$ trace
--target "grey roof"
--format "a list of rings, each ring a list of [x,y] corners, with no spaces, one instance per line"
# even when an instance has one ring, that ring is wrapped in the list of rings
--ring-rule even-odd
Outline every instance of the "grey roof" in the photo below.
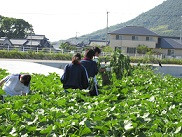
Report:
[[[8,38],[6,37],[1,37],[0,40],[1,44],[2,43]]]
[[[28,41],[25,39],[10,39],[10,42],[14,45],[23,45]]]
[[[159,45],[158,43],[157,48],[172,49],[182,49],[182,44],[181,44],[179,39],[167,38],[161,38],[159,41]]]
[[[44,36],[46,35],[28,35],[26,39],[31,40],[29,39],[38,40],[48,39]]]
[[[27,44],[26,42],[26,46],[41,46],[40,41],[36,41],[32,40],[33,41],[29,40]]]
[[[126,35],[133,35],[148,36],[159,36],[159,35],[143,27],[139,26],[126,26],[126,27],[119,29],[109,33],[109,34],[113,34]]]

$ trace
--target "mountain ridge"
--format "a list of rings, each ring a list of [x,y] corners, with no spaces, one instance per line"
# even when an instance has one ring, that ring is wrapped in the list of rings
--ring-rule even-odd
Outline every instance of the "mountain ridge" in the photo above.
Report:
[[[125,22],[114,25],[109,27],[109,32],[111,32],[120,28],[127,26],[142,26],[160,35],[165,36],[178,36],[179,38],[181,28],[182,26],[182,0],[166,0],[161,4],[147,11],[142,13],[133,19],[130,20]],[[105,29],[101,29],[93,32],[89,34],[84,35],[77,38],[71,38],[66,41],[78,41],[82,42],[83,41],[87,41],[90,39],[105,39],[106,35],[106,27]]]

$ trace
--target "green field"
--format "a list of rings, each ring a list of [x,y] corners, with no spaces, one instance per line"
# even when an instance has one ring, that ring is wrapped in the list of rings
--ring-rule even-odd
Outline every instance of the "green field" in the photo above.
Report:
[[[31,93],[27,96],[7,97],[4,104],[0,103],[0,136],[60,136],[70,136],[74,137],[79,136],[111,136],[115,137],[124,136],[181,136],[182,116],[182,79],[171,77],[173,76],[162,76],[154,74],[148,67],[136,67],[133,71],[132,75],[124,77],[118,81],[114,75],[112,77],[112,84],[107,86],[102,86],[100,77],[98,76],[100,88],[100,95],[95,97],[88,96],[87,91],[73,90],[69,90],[70,93],[64,93],[58,74],[51,74],[47,76],[41,75],[33,75],[31,83]],[[0,70],[0,78],[2,78],[8,74],[4,70]]]

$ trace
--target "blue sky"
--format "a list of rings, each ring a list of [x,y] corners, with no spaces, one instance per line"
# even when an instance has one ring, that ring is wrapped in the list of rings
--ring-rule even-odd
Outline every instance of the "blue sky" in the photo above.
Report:
[[[32,0],[28,1],[22,0],[3,0],[1,2],[0,15],[4,16],[17,18],[26,20],[28,22],[33,25],[34,30],[36,34],[41,34],[45,35],[51,42],[56,41],[63,39],[67,39],[72,37],[79,36],[90,33],[97,30],[102,29],[106,27],[107,11],[109,12],[109,26],[111,26],[123,22],[125,22],[137,16],[142,13],[147,11],[162,3],[162,2],[166,0]]]

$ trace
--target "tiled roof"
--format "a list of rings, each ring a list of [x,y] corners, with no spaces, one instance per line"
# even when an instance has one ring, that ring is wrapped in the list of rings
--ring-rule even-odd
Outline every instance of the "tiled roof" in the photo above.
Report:
[[[147,36],[159,36],[159,35],[143,27],[137,26],[126,26],[126,27],[119,29],[109,33],[109,34],[113,34],[126,35],[132,35]]]
[[[181,44],[179,39],[167,38],[162,38],[159,40],[159,44],[158,44],[157,48],[172,49],[182,49],[182,44]]]
[[[26,43],[28,41],[25,39],[10,39],[10,42],[14,45],[22,45]]]
[[[26,39],[30,40],[29,39],[37,40],[41,40],[45,39],[45,35],[31,35],[33,36],[29,35],[28,35]]]
[[[37,46],[41,45],[40,42],[41,41],[37,41],[31,40],[33,41],[29,40],[27,44],[26,42],[26,46]]]

